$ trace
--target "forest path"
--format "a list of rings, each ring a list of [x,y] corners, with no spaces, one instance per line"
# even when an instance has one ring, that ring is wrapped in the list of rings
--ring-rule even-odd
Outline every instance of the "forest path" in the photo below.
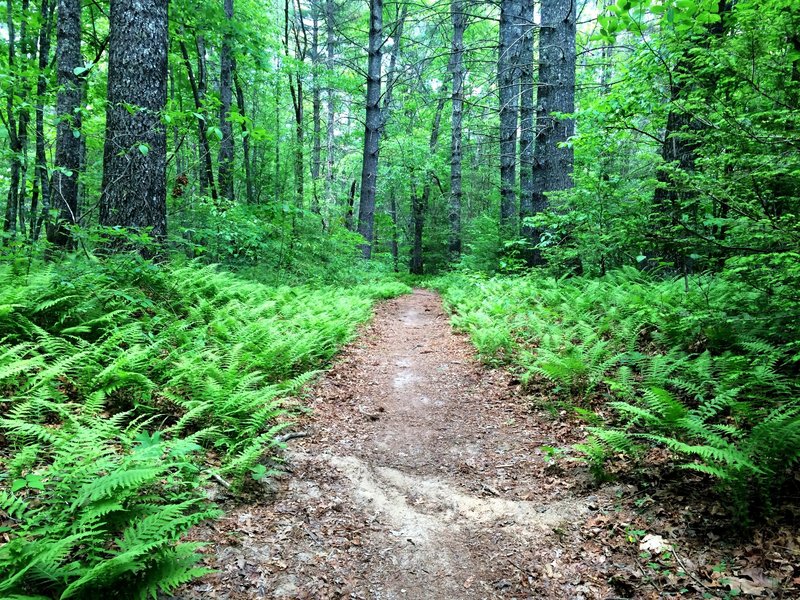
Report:
[[[225,519],[202,529],[198,539],[214,542],[205,562],[220,571],[185,588],[183,598],[372,598],[376,599],[563,598],[603,597],[590,560],[581,559],[580,527],[585,523],[593,498],[580,495],[545,463],[540,447],[564,442],[552,436],[570,436],[569,425],[555,417],[542,428],[542,415],[529,412],[514,394],[516,386],[507,374],[478,364],[467,338],[453,333],[438,294],[418,289],[412,294],[386,302],[377,307],[375,318],[310,393],[311,414],[297,427],[310,432],[307,438],[292,442],[285,461],[292,473],[280,479],[274,497],[227,510]]]

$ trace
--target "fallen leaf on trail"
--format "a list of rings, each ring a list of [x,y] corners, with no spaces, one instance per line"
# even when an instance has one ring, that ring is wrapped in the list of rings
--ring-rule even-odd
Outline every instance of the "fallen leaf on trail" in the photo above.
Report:
[[[654,553],[659,553],[670,548],[670,545],[666,543],[662,536],[653,534],[647,534],[642,539],[639,545],[639,549],[643,551],[648,551]]]

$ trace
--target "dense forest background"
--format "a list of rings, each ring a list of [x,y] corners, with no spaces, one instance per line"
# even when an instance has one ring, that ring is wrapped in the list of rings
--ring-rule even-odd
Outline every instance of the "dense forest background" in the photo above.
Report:
[[[525,386],[541,386],[587,421],[589,437],[577,450],[601,481],[620,455],[646,461],[648,449],[667,448],[674,463],[701,473],[732,495],[732,517],[745,524],[775,511],[785,499],[800,452],[800,407],[797,403],[800,336],[800,14],[793,0],[480,1],[240,0],[6,0],[0,37],[2,244],[0,251],[0,440],[5,474],[0,481],[1,532],[11,540],[0,552],[1,593],[77,596],[130,580],[142,591],[168,590],[197,575],[193,545],[174,543],[190,526],[217,513],[198,495],[198,480],[212,476],[234,490],[271,474],[269,456],[289,421],[280,399],[301,388],[368,317],[372,301],[407,291],[402,274],[438,276],[421,282],[438,288],[485,360],[516,371]],[[74,518],[47,525],[67,505]],[[197,459],[212,447],[217,459]]]

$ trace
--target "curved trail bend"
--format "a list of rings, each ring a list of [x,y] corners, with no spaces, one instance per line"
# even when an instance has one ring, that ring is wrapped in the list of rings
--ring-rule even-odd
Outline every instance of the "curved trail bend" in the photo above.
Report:
[[[507,373],[487,369],[473,360],[474,350],[464,337],[453,333],[437,294],[418,289],[413,294],[380,304],[373,321],[310,393],[312,412],[300,427],[311,432],[308,438],[293,442],[286,459],[291,474],[280,479],[274,498],[230,510],[224,519],[199,534],[199,538],[214,541],[206,562],[220,571],[185,588],[185,598],[371,598],[375,599],[602,598],[607,590],[581,547],[580,529],[594,505],[545,465],[540,446],[562,444],[551,436],[569,437],[568,426],[554,417],[542,428],[542,415],[527,411]]]

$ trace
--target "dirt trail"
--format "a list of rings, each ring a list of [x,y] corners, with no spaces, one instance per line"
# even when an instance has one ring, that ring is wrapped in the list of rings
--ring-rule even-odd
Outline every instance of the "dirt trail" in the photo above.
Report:
[[[465,338],[453,333],[437,294],[421,290],[380,305],[373,322],[311,393],[312,413],[300,427],[311,433],[308,438],[293,442],[285,460],[292,474],[281,479],[273,499],[229,510],[226,517],[199,537],[214,540],[215,550],[208,562],[221,571],[186,589],[185,598],[316,598],[343,597],[385,599],[530,598],[603,598],[603,584],[595,580],[592,560],[573,560],[579,545],[578,530],[594,508],[592,496],[578,496],[562,478],[549,473],[539,447],[559,443],[543,438],[539,424],[513,396],[515,385],[504,372],[489,370],[472,359],[474,351]]]

